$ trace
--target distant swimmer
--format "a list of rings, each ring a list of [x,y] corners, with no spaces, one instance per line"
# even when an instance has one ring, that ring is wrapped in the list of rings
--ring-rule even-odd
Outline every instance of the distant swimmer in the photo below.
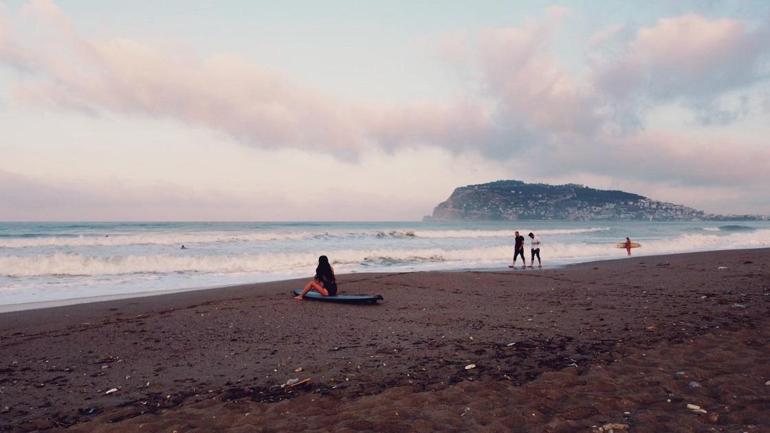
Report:
[[[337,292],[337,285],[334,271],[329,262],[327,256],[323,255],[319,257],[318,264],[314,278],[307,283],[299,296],[295,296],[295,299],[300,300],[311,290],[314,290],[324,296],[336,296]]]
[[[187,249],[189,249],[183,244],[180,249],[184,249],[182,250]]]
[[[514,255],[512,264],[509,268],[515,268],[516,261],[519,255],[521,256],[523,268],[526,268],[526,261],[524,253],[524,243],[525,239],[523,235],[522,237],[519,232],[515,230],[515,238]]]
[[[540,247],[541,243],[538,237],[534,235],[531,231],[528,235],[530,237],[531,257],[531,263],[530,267],[534,267],[534,258],[537,257],[538,259],[538,263],[539,267],[542,267],[541,263],[540,252]]]

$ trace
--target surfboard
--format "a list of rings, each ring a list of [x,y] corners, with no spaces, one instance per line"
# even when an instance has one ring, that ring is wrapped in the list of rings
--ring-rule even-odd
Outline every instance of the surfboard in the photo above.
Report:
[[[637,248],[641,247],[641,244],[635,242],[631,242],[630,247],[631,248]],[[624,242],[616,244],[617,249],[618,248],[626,248],[626,243]]]
[[[310,291],[305,295],[304,299],[324,302],[328,302],[352,304],[374,304],[385,299],[380,295],[346,295],[324,296],[319,293],[314,291]],[[294,297],[302,294],[302,289],[298,288],[293,290]]]

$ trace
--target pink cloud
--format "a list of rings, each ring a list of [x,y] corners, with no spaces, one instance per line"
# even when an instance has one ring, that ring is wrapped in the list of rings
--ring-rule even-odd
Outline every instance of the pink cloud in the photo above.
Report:
[[[8,38],[3,39],[1,55],[3,61],[34,72],[16,88],[16,96],[62,107],[94,112],[106,110],[123,113],[167,117],[223,131],[246,142],[265,147],[290,146],[305,148],[321,147],[336,152],[354,152],[361,146],[360,133],[350,108],[316,92],[296,86],[276,73],[242,61],[234,56],[216,56],[205,59],[190,58],[157,50],[130,40],[89,41],[79,36],[65,15],[50,1],[37,0],[24,5],[18,21],[28,25],[25,31],[16,31],[23,42],[16,45]],[[13,28],[3,25],[3,35]],[[26,56],[14,55],[21,50]]]
[[[489,96],[498,102],[503,121],[513,118],[530,128],[556,134],[590,134],[597,128],[599,120],[598,104],[591,90],[560,65],[549,49],[555,33],[559,32],[566,14],[566,9],[555,8],[541,21],[531,21],[520,27],[492,29],[483,32],[478,36],[477,47],[482,79]]]
[[[10,48],[0,53],[0,61],[31,72],[15,86],[14,93],[19,99],[27,102],[97,114],[106,111],[134,115],[168,118],[221,131],[247,144],[266,148],[291,147],[354,156],[373,144],[392,149],[402,146],[440,145],[459,149],[476,146],[490,127],[487,113],[469,99],[452,104],[417,103],[406,106],[390,106],[371,104],[348,104],[294,83],[280,73],[245,61],[235,55],[219,55],[202,59],[178,53],[168,53],[129,39],[89,40],[80,36],[60,9],[49,0],[35,0],[24,5],[16,19],[19,26],[2,26],[16,37],[19,45],[3,44]],[[27,54],[23,57],[9,54],[11,48]]]
[[[678,17],[660,19],[654,26],[639,29],[627,45],[619,59],[613,58],[596,70],[597,87],[618,100],[622,100],[633,97],[664,101],[681,99],[692,104],[706,104],[725,92],[741,88],[766,79],[765,73],[761,70],[763,62],[770,53],[770,45],[766,42],[770,36],[766,27],[750,28],[746,23],[733,19],[710,19],[699,15],[691,14]]]
[[[490,123],[490,116],[477,104],[470,101],[459,101],[451,105],[443,105],[431,103],[419,103],[394,107],[369,106],[361,111],[362,118],[366,119],[368,135],[385,147],[391,149],[402,146],[421,146],[439,143],[443,146],[458,151],[476,146],[488,138],[484,135],[494,127]]]

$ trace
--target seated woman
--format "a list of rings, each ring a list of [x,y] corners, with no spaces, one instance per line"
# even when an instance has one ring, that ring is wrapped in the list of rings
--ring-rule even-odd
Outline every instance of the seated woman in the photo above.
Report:
[[[305,285],[301,294],[295,297],[295,299],[300,300],[311,290],[315,290],[324,296],[335,296],[337,293],[337,286],[334,271],[325,255],[320,256],[320,257],[314,278]]]

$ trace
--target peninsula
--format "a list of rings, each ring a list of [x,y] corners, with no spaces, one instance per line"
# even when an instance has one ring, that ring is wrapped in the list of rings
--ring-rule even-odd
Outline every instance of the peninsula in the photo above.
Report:
[[[515,180],[502,180],[493,182],[456,188],[448,199],[436,206],[431,216],[426,216],[425,220],[443,221],[452,220],[638,220],[677,221],[743,219],[758,219],[751,216],[724,216],[710,214],[682,205],[654,200],[641,195],[615,190],[600,190],[577,184],[551,185],[540,183],[527,183]]]

